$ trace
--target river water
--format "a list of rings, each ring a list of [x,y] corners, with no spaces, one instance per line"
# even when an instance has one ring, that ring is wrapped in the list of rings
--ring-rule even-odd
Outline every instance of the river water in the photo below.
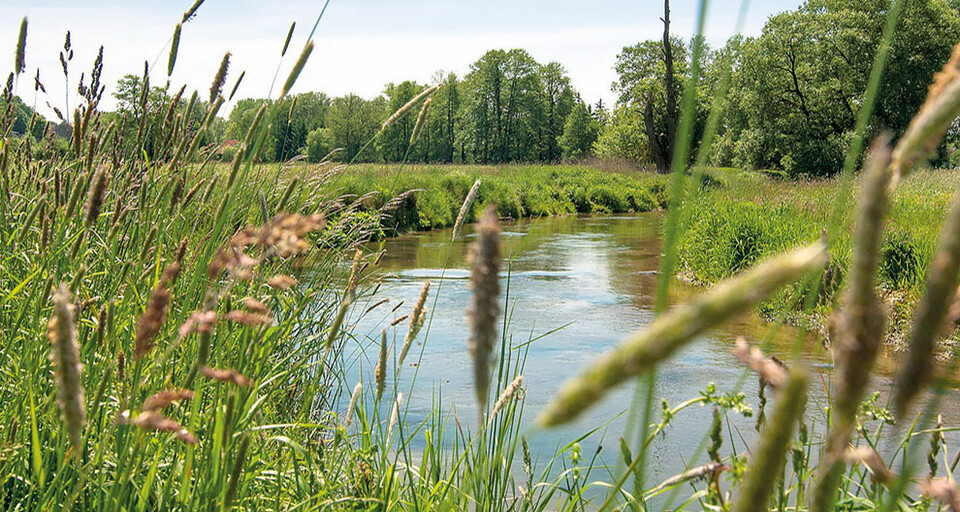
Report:
[[[619,437],[624,436],[636,384],[623,385],[572,423],[556,429],[538,430],[531,427],[536,416],[560,387],[599,354],[615,346],[625,336],[650,323],[653,317],[653,300],[662,245],[660,238],[662,214],[651,213],[626,216],[556,217],[503,224],[505,271],[509,268],[509,286],[505,307],[508,317],[507,338],[513,347],[538,337],[530,346],[523,374],[526,389],[523,425],[534,457],[542,467],[562,445],[595,428],[601,429],[581,443],[586,461],[602,445],[600,460],[612,465],[619,461]],[[415,233],[386,240],[379,271],[371,279],[379,287],[370,304],[385,298],[390,300],[356,321],[354,332],[358,340],[347,355],[358,362],[349,368],[350,378],[370,382],[376,361],[380,330],[412,308],[425,280],[431,280],[429,321],[408,357],[396,387],[407,396],[407,424],[427,415],[440,395],[444,410],[456,410],[461,421],[475,421],[472,364],[467,350],[468,328],[464,314],[469,301],[467,248],[474,235],[469,225],[460,241],[450,243],[450,230]],[[771,326],[750,312],[696,341],[657,369],[656,396],[672,406],[695,397],[712,382],[719,393],[742,392],[755,413],[758,405],[757,382],[731,354],[734,337],[743,334],[753,343],[768,339],[768,351],[788,361],[797,339],[796,330],[782,326],[771,336]],[[655,483],[708,459],[704,452],[694,459],[710,429],[713,408],[696,406],[683,410],[651,448],[649,482]],[[830,357],[815,338],[808,337],[801,352],[813,369],[808,419],[814,432],[822,430]],[[731,427],[724,432],[724,453],[744,453],[755,436],[754,419],[730,413]],[[678,283],[672,294],[677,301],[701,291],[695,287]],[[407,322],[387,331],[401,345]],[[882,377],[875,383],[885,402],[889,383]],[[946,396],[946,410],[956,410],[956,394]],[[945,414],[945,421],[956,421],[958,414]],[[659,404],[653,420],[659,420]]]

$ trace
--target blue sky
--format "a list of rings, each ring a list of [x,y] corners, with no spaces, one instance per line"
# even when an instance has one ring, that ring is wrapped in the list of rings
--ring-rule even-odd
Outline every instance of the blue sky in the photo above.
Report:
[[[353,91],[367,97],[381,93],[384,83],[412,79],[427,83],[438,69],[466,73],[469,64],[491,48],[525,47],[540,62],[557,61],[563,64],[586,102],[615,100],[610,90],[616,53],[625,45],[660,36],[661,0],[616,1],[526,0],[332,0],[316,34],[316,48],[294,91],[320,90],[335,95]],[[71,30],[75,53],[71,73],[88,72],[100,44],[105,46],[104,82],[111,88],[124,73],[142,73],[143,61],[156,62],[151,81],[162,85],[166,79],[167,41],[191,0],[0,0],[5,15],[0,21],[0,48],[7,44],[10,68],[21,16],[30,18],[27,57],[30,79],[19,84],[17,92],[27,100],[33,100],[32,77],[38,67],[54,105],[63,108],[65,87],[57,58],[66,30]],[[242,70],[248,71],[236,97],[265,97],[279,63],[281,83],[321,9],[323,0],[305,1],[206,0],[195,19],[184,26],[177,66],[170,82],[176,88],[188,83],[188,89],[207,90],[224,52],[233,52],[229,87]],[[713,0],[708,11],[707,36],[712,45],[720,45],[734,33],[740,0]],[[744,28],[746,35],[758,34],[769,15],[796,7],[801,0],[752,0]],[[693,33],[699,1],[672,0],[672,32],[685,38]],[[279,53],[288,28],[294,20],[298,24],[286,61],[280,64]],[[75,95],[75,80],[69,89]],[[112,97],[105,106],[113,108]]]

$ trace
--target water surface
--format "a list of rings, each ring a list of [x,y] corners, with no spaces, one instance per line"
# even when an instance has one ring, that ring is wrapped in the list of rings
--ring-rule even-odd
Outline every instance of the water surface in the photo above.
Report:
[[[557,217],[503,224],[505,266],[510,281],[504,280],[507,337],[511,346],[518,346],[533,338],[523,372],[526,390],[524,423],[532,451],[542,465],[564,444],[593,429],[602,429],[581,444],[586,460],[602,445],[601,460],[615,464],[619,459],[618,438],[624,435],[636,384],[623,385],[573,423],[560,428],[540,431],[528,427],[563,383],[603,352],[612,348],[627,335],[650,323],[662,244],[660,238],[662,214],[650,213],[626,216]],[[449,230],[416,233],[386,240],[379,272],[371,279],[379,287],[370,304],[388,297],[389,301],[361,318],[355,328],[358,341],[352,349],[359,362],[351,368],[351,378],[370,380],[376,361],[380,330],[411,310],[425,280],[432,281],[429,322],[408,357],[397,387],[408,397],[408,423],[428,414],[441,390],[444,410],[455,410],[463,422],[475,421],[472,365],[467,349],[468,329],[464,314],[469,299],[467,249],[475,234],[468,225],[461,240],[451,243]],[[758,410],[757,382],[731,354],[734,338],[741,334],[754,343],[768,340],[768,351],[788,361],[798,338],[796,330],[788,327],[773,328],[752,312],[695,341],[657,369],[656,396],[672,406],[699,395],[710,383],[716,383],[719,393],[744,391],[749,405]],[[707,460],[704,453],[693,459],[711,427],[712,407],[696,407],[683,411],[651,449],[650,482],[657,482]],[[814,432],[823,421],[824,397],[830,367],[828,353],[813,336],[801,341],[804,357],[814,368],[808,418]],[[732,428],[725,433],[725,453],[744,453],[755,434],[754,419],[731,414]],[[701,291],[693,286],[677,283],[672,294],[676,302]],[[407,327],[405,322],[387,330],[400,345]],[[885,395],[889,384],[881,377],[876,385]],[[957,420],[955,413],[944,419]]]

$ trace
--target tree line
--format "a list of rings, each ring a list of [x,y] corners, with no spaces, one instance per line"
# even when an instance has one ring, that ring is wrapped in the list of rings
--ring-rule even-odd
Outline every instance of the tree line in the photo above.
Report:
[[[318,161],[329,155],[336,160],[364,162],[410,162],[494,164],[520,162],[554,162],[581,158],[590,154],[603,118],[581,100],[563,66],[555,62],[540,64],[524,49],[490,50],[471,65],[469,71],[462,79],[455,73],[436,73],[433,80],[442,86],[432,95],[427,123],[414,144],[409,144],[417,116],[407,115],[382,128],[387,118],[430,85],[411,81],[387,84],[381,94],[371,99],[354,94],[332,97],[322,92],[309,92],[288,96],[282,100],[261,156],[265,161],[285,161],[302,155],[311,161]],[[242,140],[261,107],[273,100],[248,98],[238,100],[227,117],[215,119],[209,132],[211,141]],[[142,100],[142,77],[128,75],[119,82],[115,95],[119,104],[113,116],[136,117]],[[151,87],[147,104],[157,104],[153,111],[170,102],[171,92],[159,87]],[[193,116],[203,115],[207,103],[197,100]],[[228,147],[224,152],[229,157],[232,153]]]
[[[677,99],[685,86],[694,87],[694,146],[698,143],[720,83],[729,73],[730,91],[719,101],[722,114],[716,138],[708,151],[711,165],[753,169],[776,169],[793,176],[823,176],[839,172],[852,136],[891,4],[885,0],[806,0],[799,8],[769,17],[759,37],[734,37],[718,50],[702,46],[698,66],[701,72],[695,84],[691,80],[693,42],[684,43],[669,34],[669,1],[665,2],[664,39],[647,41],[623,49],[616,59],[617,81],[612,85],[619,98],[593,149],[598,156],[624,158],[666,170],[678,114]],[[876,106],[868,129],[873,133],[901,134],[924,99],[929,85],[960,39],[960,3],[955,0],[905,0],[893,40],[889,59],[881,80]],[[953,130],[940,150],[939,163],[945,163],[947,148],[957,146],[957,130]]]
[[[473,64],[462,79],[454,73],[437,74],[434,81],[442,85],[433,96],[427,124],[414,146],[409,145],[417,116],[405,116],[382,131],[370,147],[364,147],[380,130],[384,120],[428,86],[414,81],[386,84],[382,95],[367,100],[354,94],[331,98],[324,94],[315,92],[301,94],[284,101],[290,107],[280,109],[287,116],[276,124],[278,128],[271,134],[273,151],[268,157],[283,160],[300,153],[315,161],[340,147],[337,158],[347,160],[389,162],[481,163],[486,164],[539,161],[550,162],[582,157],[589,151],[599,132],[599,121],[581,101],[563,67],[558,63],[540,64],[525,50],[490,50]],[[237,103],[227,121],[227,138],[239,138],[264,100],[248,99]]]
[[[670,170],[683,92],[692,87],[694,155],[721,83],[729,81],[729,90],[720,100],[721,116],[716,138],[707,150],[711,165],[755,169],[776,169],[792,176],[822,176],[838,172],[851,137],[887,17],[888,0],[806,0],[799,8],[770,17],[757,37],[735,37],[716,50],[701,41],[683,41],[671,33],[669,0],[664,1],[662,37],[624,47],[615,60],[617,102],[609,111],[603,103],[587,104],[574,88],[564,67],[556,62],[540,63],[523,49],[491,50],[469,66],[466,75],[438,72],[427,85],[413,81],[386,84],[381,95],[367,99],[354,94],[332,97],[318,91],[284,97],[265,143],[262,159],[277,162],[302,157],[314,162],[329,157],[340,161],[488,164],[571,161],[589,157],[623,160],[661,171]],[[869,130],[899,134],[925,97],[926,89],[960,37],[960,0],[905,0]],[[196,130],[220,90],[206,98],[149,84],[147,69],[142,76],[127,75],[116,84],[116,111],[103,113],[106,123],[113,122],[152,159],[174,158],[177,150],[166,145],[166,138],[148,128],[178,121],[175,129]],[[230,141],[243,139],[256,114],[269,99],[240,99],[226,117],[213,118],[202,143],[220,146],[220,159],[232,157]],[[33,120],[34,111],[18,98],[5,93],[2,106],[17,116],[13,131],[30,132],[38,150],[66,144],[70,133],[68,118],[46,131]],[[407,115],[384,127],[384,120],[433,83],[442,85],[432,96],[425,127],[411,145],[417,115]],[[941,164],[960,138],[954,129],[940,151]],[[157,122],[143,123],[151,115]]]

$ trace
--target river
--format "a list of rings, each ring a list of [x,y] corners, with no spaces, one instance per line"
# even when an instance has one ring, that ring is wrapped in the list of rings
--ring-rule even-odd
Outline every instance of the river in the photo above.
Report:
[[[594,428],[601,430],[581,443],[586,461],[602,445],[600,460],[615,464],[619,459],[619,439],[624,433],[636,385],[623,385],[572,423],[557,429],[538,430],[531,427],[536,416],[563,383],[600,354],[652,320],[654,294],[662,245],[660,238],[662,213],[648,213],[625,216],[573,216],[524,220],[503,224],[505,270],[510,270],[505,309],[508,316],[507,340],[515,347],[533,338],[523,373],[526,390],[523,424],[535,459],[542,468],[559,447]],[[348,355],[359,362],[350,368],[350,378],[369,381],[373,374],[380,330],[412,308],[424,281],[431,280],[429,321],[409,355],[397,386],[407,397],[408,425],[430,412],[441,389],[444,411],[455,408],[461,421],[475,421],[471,360],[467,350],[468,328],[464,314],[470,296],[466,256],[469,242],[475,237],[469,225],[461,239],[451,244],[449,230],[414,233],[386,240],[379,271],[371,278],[379,287],[370,304],[385,298],[390,300],[356,322],[354,332],[359,341]],[[748,313],[691,344],[657,369],[655,421],[659,419],[659,400],[675,405],[696,396],[713,382],[719,393],[744,392],[748,404],[757,412],[757,382],[732,355],[733,339],[741,334],[754,343],[769,339],[768,351],[788,361],[797,337],[796,329],[781,327],[775,331],[755,313]],[[695,406],[682,411],[651,448],[649,480],[652,484],[707,460],[704,452],[694,459],[711,426],[712,407]],[[830,355],[812,335],[805,340],[802,353],[814,371],[807,420],[814,432],[822,431]],[[754,420],[730,412],[731,428],[724,430],[724,453],[744,453],[755,436]],[[675,301],[699,292],[698,287],[677,283],[672,293]],[[406,322],[388,331],[401,344]],[[886,399],[889,381],[881,376],[875,383]],[[955,411],[956,393],[948,394],[946,409]],[[958,414],[945,414],[945,420],[957,422]]]

